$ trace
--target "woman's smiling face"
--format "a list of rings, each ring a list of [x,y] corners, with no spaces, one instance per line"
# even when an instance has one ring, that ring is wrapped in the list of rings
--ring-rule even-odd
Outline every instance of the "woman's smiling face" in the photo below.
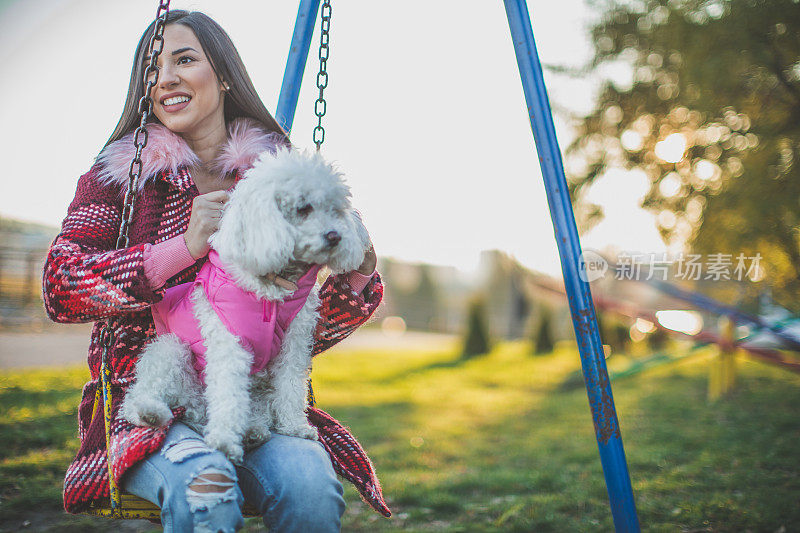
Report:
[[[224,88],[214,71],[194,32],[189,28],[181,24],[170,24],[164,28],[164,47],[158,59],[160,70],[158,80],[151,95],[153,99],[153,112],[165,127],[174,132],[190,137],[203,136],[204,132],[212,130],[224,123]]]

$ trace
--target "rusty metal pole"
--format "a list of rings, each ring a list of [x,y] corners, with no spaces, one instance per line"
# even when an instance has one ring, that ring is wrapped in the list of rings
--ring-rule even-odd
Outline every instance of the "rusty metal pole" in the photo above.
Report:
[[[580,244],[547,95],[527,7],[525,0],[504,0],[506,10],[536,146],[539,157],[561,262],[564,281],[581,358],[582,367],[614,522],[617,532],[636,532],[640,530],[617,417],[594,307],[588,283],[579,277]]]

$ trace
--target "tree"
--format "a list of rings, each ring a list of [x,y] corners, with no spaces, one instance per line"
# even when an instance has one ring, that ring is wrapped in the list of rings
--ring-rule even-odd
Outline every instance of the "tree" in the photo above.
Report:
[[[650,350],[657,353],[663,351],[667,346],[669,339],[669,335],[665,330],[658,328],[648,335],[646,339]]]
[[[471,299],[468,306],[467,328],[462,356],[464,359],[479,355],[488,353],[490,349],[489,332],[487,316],[487,306],[485,298],[480,296],[476,296]]]
[[[610,346],[612,353],[620,353],[625,352],[629,338],[629,328],[622,323],[621,319],[606,311],[597,311],[597,317],[598,325],[603,343]]]
[[[538,326],[533,340],[534,346],[534,354],[540,354],[551,353],[555,346],[552,330],[552,313],[548,306],[542,306],[540,310]]]
[[[408,329],[429,330],[441,327],[444,317],[439,288],[435,279],[435,273],[430,265],[424,264],[412,264],[395,261],[388,259],[383,259],[382,267],[384,276],[387,280],[385,297],[391,306],[390,312],[404,317]]]
[[[728,253],[752,258],[760,253],[769,283],[780,302],[797,310],[800,290],[800,16],[800,1],[788,0],[642,0],[620,3],[609,0],[592,0],[590,4],[604,13],[591,31],[597,49],[590,68],[595,70],[607,61],[623,61],[633,68],[633,82],[628,88],[605,84],[593,112],[580,120],[578,137],[566,150],[571,192],[584,230],[598,221],[601,213],[584,199],[588,187],[612,167],[644,174],[651,184],[642,206],[656,213],[660,232],[665,241],[700,254]]]
[[[418,317],[422,324],[422,328],[428,330],[433,329],[435,319],[441,314],[439,300],[440,300],[438,288],[433,279],[432,270],[430,266],[422,263],[419,267],[420,278],[416,288],[409,296],[415,303],[418,309]]]

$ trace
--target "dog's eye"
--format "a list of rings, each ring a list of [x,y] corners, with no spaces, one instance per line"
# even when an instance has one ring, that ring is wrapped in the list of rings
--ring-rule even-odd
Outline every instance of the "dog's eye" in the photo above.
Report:
[[[305,217],[309,215],[312,212],[313,208],[310,204],[306,204],[301,207],[297,209],[298,216],[299,215]]]

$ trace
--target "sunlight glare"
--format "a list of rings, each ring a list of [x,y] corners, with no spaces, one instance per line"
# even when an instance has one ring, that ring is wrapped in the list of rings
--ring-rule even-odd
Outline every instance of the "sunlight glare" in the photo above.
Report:
[[[701,331],[703,327],[703,320],[699,313],[694,311],[680,310],[662,310],[656,312],[656,317],[660,325],[668,329],[684,333],[688,335],[695,335]]]
[[[696,163],[695,168],[695,172],[697,176],[704,180],[709,180],[716,177],[720,171],[719,167],[715,164],[705,159],[701,159]]]
[[[671,172],[663,178],[659,184],[659,193],[666,198],[671,198],[675,196],[680,192],[682,184],[680,177],[676,172]]]
[[[655,149],[655,155],[664,161],[671,163],[678,163],[683,157],[687,147],[686,139],[682,133],[674,133],[669,135],[664,139],[656,144]]]
[[[643,333],[651,333],[655,331],[656,327],[654,323],[645,319],[641,318],[637,318],[637,319],[634,325],[636,329],[637,329]]]
[[[628,151],[633,151],[631,152],[639,151],[642,147],[644,141],[642,135],[635,131],[630,129],[624,131],[621,136],[621,143],[624,148]]]

